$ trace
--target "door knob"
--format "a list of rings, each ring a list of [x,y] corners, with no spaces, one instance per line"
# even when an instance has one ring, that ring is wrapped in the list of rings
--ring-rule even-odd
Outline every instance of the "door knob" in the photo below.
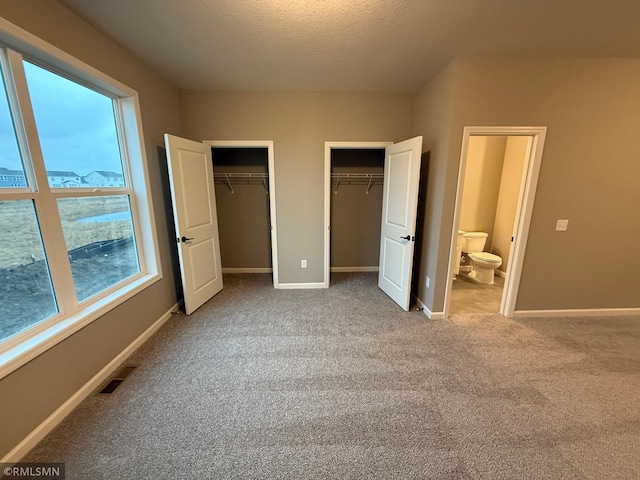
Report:
[[[182,236],[181,239],[182,242],[187,242],[191,240],[193,240],[193,238],[191,237]]]
[[[408,240],[406,241],[412,240],[412,237],[409,235],[405,235],[407,236],[401,236],[400,238],[404,240]]]

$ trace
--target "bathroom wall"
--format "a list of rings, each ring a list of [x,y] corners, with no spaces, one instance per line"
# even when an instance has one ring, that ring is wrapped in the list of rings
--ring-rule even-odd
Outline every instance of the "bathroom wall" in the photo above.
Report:
[[[530,137],[511,136],[507,138],[496,210],[491,245],[486,249],[501,257],[503,261],[499,271],[507,272],[508,261],[512,243],[511,238],[513,233],[522,180],[525,161],[528,152]]]
[[[461,207],[459,228],[468,231],[477,231],[486,232],[488,236],[485,246],[485,251],[489,251],[492,241],[503,165],[507,139],[506,137],[484,136],[472,136],[469,140]]]

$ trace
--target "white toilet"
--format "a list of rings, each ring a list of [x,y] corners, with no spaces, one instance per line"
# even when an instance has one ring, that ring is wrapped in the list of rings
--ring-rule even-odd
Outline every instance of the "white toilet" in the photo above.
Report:
[[[462,251],[468,255],[471,262],[471,271],[467,275],[468,278],[480,284],[494,284],[494,279],[495,271],[502,263],[502,257],[483,251],[488,234],[484,232],[464,232],[462,235]]]

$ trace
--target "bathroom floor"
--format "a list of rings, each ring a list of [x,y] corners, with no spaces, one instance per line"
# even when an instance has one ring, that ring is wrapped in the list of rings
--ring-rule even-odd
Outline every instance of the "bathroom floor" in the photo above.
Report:
[[[494,285],[485,285],[477,284],[465,279],[463,275],[458,275],[453,284],[451,301],[450,306],[450,314],[469,313],[499,313],[504,284],[504,278],[496,275],[494,281]]]

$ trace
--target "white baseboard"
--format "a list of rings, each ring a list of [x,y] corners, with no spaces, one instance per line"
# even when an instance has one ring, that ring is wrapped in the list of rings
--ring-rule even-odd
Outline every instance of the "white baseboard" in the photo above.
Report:
[[[76,407],[94,391],[117,370],[119,366],[159,329],[171,316],[173,312],[182,307],[180,302],[166,312],[112,360],[39,425],[16,446],[1,459],[0,463],[17,463],[22,458],[70,414],[72,410]]]
[[[279,283],[276,288],[281,289],[308,289],[327,288],[327,284],[321,282],[319,283]]]
[[[269,267],[264,267],[242,268],[236,268],[234,267],[226,268],[222,267],[222,273],[272,273],[273,269]]]
[[[611,308],[609,309],[571,309],[549,310],[519,310],[514,312],[514,318],[548,317],[587,317],[600,316],[604,317],[611,316],[631,316],[635,315],[640,316],[640,308]]]
[[[414,299],[419,308],[422,308],[423,313],[430,319],[433,320],[440,320],[444,319],[444,312],[431,312],[431,310],[418,298],[414,296]]]
[[[340,273],[353,272],[379,272],[379,266],[365,266],[363,267],[331,267],[330,272]]]

